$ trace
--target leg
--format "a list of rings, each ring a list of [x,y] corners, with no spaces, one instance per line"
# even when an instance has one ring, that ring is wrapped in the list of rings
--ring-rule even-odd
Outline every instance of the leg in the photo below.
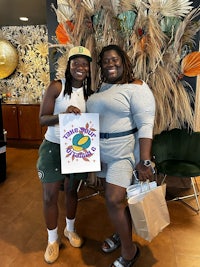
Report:
[[[125,188],[115,185],[108,183],[106,183],[106,203],[108,210],[109,215],[115,227],[117,233],[119,234],[121,242],[121,255],[122,255],[124,259],[131,260],[134,256],[136,252],[136,246],[133,244],[132,239],[132,228],[131,217],[129,211],[125,202],[126,190]]]
[[[66,178],[64,184],[65,197],[66,211],[66,217],[69,219],[74,219],[76,215],[77,206],[78,200],[78,195],[77,190],[79,183],[79,181],[74,181],[72,186],[70,183],[70,179],[68,178]]]
[[[120,238],[118,234],[119,233],[114,233],[114,234],[104,240],[104,241],[101,248],[104,251],[102,252],[109,253],[115,251],[121,244]],[[104,191],[105,191],[106,187],[106,182],[105,178],[101,178],[101,183],[103,187]]]
[[[61,182],[57,182],[53,183],[43,183],[43,205],[44,215],[46,223],[48,234],[48,243],[44,256],[45,261],[48,263],[52,263],[56,261],[59,255],[59,250],[60,242],[58,236],[57,230],[58,212],[58,208],[57,203],[60,186]]]
[[[64,235],[69,239],[70,244],[74,247],[79,247],[82,245],[83,241],[81,237],[79,237],[75,230],[74,226],[77,208],[78,200],[78,196],[77,189],[80,181],[79,180],[75,180],[71,186],[70,181],[71,180],[67,177],[65,180],[64,186],[65,194],[66,214],[66,227],[64,231]]]
[[[59,191],[60,187],[61,181],[57,181],[59,182],[49,183],[43,183],[43,208],[44,216],[46,223],[47,228],[50,230],[54,229],[57,227],[58,215],[58,208],[57,204]]]

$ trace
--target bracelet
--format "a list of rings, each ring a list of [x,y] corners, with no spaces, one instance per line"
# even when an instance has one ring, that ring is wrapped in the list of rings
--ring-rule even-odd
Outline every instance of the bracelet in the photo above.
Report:
[[[153,174],[155,174],[155,168],[154,170],[155,164],[150,160],[140,160],[140,161],[144,166],[149,168],[150,166],[151,169]]]
[[[144,166],[148,167],[151,167],[152,165],[151,164],[151,160],[140,160],[140,164],[141,162]]]

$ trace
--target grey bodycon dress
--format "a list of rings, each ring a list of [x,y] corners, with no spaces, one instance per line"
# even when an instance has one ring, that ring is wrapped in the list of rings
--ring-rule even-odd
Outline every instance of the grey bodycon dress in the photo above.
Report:
[[[87,102],[87,112],[92,113],[99,113],[100,117],[100,132],[107,133],[117,133],[127,131],[137,127],[138,131],[134,134],[130,134],[125,136],[106,139],[104,138],[100,139],[100,154],[102,165],[102,171],[96,175],[100,177],[106,178],[106,181],[113,184],[127,188],[131,183],[132,179],[133,169],[139,158],[139,145],[138,138],[152,138],[155,112],[155,99],[150,89],[144,81],[142,85],[134,84],[103,84],[98,92],[92,95]]]

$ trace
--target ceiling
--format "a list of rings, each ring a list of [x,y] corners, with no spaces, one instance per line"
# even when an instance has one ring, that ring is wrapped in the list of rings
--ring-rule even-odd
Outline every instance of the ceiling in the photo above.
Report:
[[[3,26],[17,26],[36,25],[40,25],[47,24],[46,21],[46,0],[31,0],[33,1],[25,0],[0,0],[0,27]],[[19,20],[19,17],[28,17],[29,21],[28,22],[24,22]]]

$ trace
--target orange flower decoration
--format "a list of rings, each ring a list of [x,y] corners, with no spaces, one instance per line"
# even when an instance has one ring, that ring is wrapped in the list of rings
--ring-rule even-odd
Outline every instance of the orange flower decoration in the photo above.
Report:
[[[72,32],[74,28],[74,24],[70,21],[66,21],[66,26],[65,26],[61,23],[60,22],[56,29],[55,34],[56,32],[56,36],[60,44],[66,44],[70,42],[70,38],[67,32],[66,28],[69,28],[70,32]]]
[[[200,52],[192,52],[183,58],[181,65],[181,71],[183,75],[190,77],[194,77],[198,75],[200,75]]]
[[[144,35],[140,40],[140,42],[141,50],[144,51],[146,47],[147,39],[148,38]]]

